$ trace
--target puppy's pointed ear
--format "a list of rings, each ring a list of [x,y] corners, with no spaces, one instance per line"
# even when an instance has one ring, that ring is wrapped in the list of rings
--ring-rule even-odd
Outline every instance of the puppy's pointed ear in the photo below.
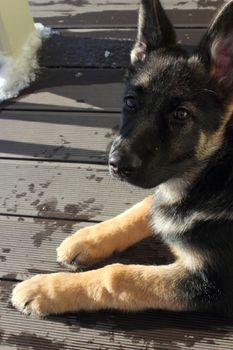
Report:
[[[176,42],[176,37],[174,29],[167,16],[159,1],[160,0],[141,0],[139,11],[138,27],[138,31],[137,40],[133,49],[131,52],[131,63],[133,64],[140,61],[144,61],[147,55],[151,50],[155,50],[162,47],[173,46]]]
[[[219,82],[223,87],[228,88],[233,88],[233,1],[226,4],[214,20],[211,25],[201,42],[198,51],[198,55],[209,71],[211,76]]]

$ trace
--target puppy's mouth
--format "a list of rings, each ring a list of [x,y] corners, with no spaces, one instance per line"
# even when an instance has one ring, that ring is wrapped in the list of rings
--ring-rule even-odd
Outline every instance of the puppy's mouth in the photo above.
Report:
[[[150,171],[148,164],[144,162],[135,154],[131,155],[131,157],[127,156],[127,154],[122,154],[113,150],[109,155],[108,163],[110,176],[113,178],[123,182],[126,182],[134,186],[142,188],[151,188],[155,187],[153,181],[153,176],[151,176]]]
[[[153,188],[154,186],[151,182],[149,178],[147,182],[140,170],[138,168],[138,171],[133,173],[133,174],[129,171],[128,173],[126,169],[124,172],[116,171],[110,166],[109,167],[109,173],[111,177],[122,182],[125,182],[131,185],[141,188],[146,189]]]
[[[130,175],[130,171],[126,170],[128,169],[124,169],[124,171],[123,171],[116,169],[109,164],[109,172],[112,178],[117,179],[121,181],[125,181],[129,182]]]

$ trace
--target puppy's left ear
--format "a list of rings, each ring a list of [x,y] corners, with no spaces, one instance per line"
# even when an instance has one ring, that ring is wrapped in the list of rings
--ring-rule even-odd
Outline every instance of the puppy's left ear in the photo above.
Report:
[[[209,71],[210,75],[220,83],[222,87],[229,88],[233,88],[233,1],[226,4],[214,20],[211,25],[201,42],[199,48],[198,53],[199,57]]]
[[[131,52],[131,63],[134,64],[138,62],[143,62],[147,56],[150,51],[155,50],[159,48],[175,45],[176,41],[176,37],[174,29],[161,5],[159,0],[141,0],[138,17],[138,31],[137,40],[133,49]]]

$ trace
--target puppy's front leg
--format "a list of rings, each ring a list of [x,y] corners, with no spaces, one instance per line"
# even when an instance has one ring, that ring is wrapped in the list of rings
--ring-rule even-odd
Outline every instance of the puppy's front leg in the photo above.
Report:
[[[84,310],[116,309],[123,310],[141,310],[150,308],[154,308],[174,310],[184,310],[188,308],[188,304],[185,295],[182,296],[181,289],[183,285],[182,281],[187,279],[188,272],[181,264],[176,263],[166,266],[150,266],[113,264],[100,269],[76,274],[68,273],[59,273],[48,275],[39,275],[21,283],[13,290],[12,304],[25,314],[43,315]]]
[[[74,269],[78,266],[87,265],[92,265],[99,261],[112,255],[116,251],[122,251],[137,242],[147,237],[151,234],[150,223],[150,211],[152,203],[152,196],[150,196],[123,213],[114,218],[93,226],[83,228],[63,241],[57,249],[58,261],[62,263],[66,266]]]

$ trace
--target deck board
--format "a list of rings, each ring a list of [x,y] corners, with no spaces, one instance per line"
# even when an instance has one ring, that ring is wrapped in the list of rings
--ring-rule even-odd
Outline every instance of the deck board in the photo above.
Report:
[[[30,0],[32,12],[36,20],[50,26],[59,28],[64,27],[80,28],[81,27],[136,27],[137,19],[138,0],[89,0],[85,1],[81,0],[65,0],[67,1],[59,0],[56,1],[44,0],[41,5],[41,0]],[[162,4],[167,11],[167,13],[171,20],[176,26],[185,27],[206,27],[217,10],[227,0],[207,1],[198,1],[186,0],[182,1],[176,0],[161,0]]]
[[[33,216],[82,220],[94,221],[104,220],[114,216],[125,210],[142,199],[148,194],[152,192],[151,190],[143,190],[115,180],[109,176],[107,166],[92,164],[43,162],[16,160],[8,160],[0,159],[0,183],[4,184],[0,189],[0,214],[5,214]]]
[[[136,37],[136,31],[128,29],[126,30],[110,30],[92,30],[88,29],[83,31],[77,30],[63,30],[54,34],[44,43],[40,57],[40,62],[41,66],[50,67],[77,67],[81,68],[85,67],[112,68],[118,68],[127,67],[129,63],[130,50]],[[203,29],[181,29],[177,31],[177,39],[188,51],[192,51],[198,43],[205,30]]]
[[[124,87],[123,81],[125,74],[125,69],[96,69],[50,68],[42,68],[36,81],[28,88],[23,91],[18,98],[6,103],[2,105],[3,109],[46,111],[98,111],[121,112],[121,99]],[[91,115],[94,119],[95,114]],[[111,120],[111,113],[109,117]]]
[[[109,149],[119,127],[120,121],[120,114],[116,113],[96,113],[98,114],[79,112],[71,112],[67,114],[67,112],[45,111],[42,114],[38,111],[0,111],[0,158],[11,158],[45,160],[57,160],[67,162],[74,161],[78,162],[107,163]]]
[[[125,30],[93,30],[64,30],[58,35],[52,36],[44,45],[40,56],[42,68],[38,74],[36,81],[28,88],[21,92],[20,97],[7,102],[3,105],[3,109],[57,110],[83,110],[96,111],[100,110],[117,111],[121,111],[121,97],[124,87],[123,81],[126,69],[129,64],[129,57],[134,38],[136,37],[136,31],[131,29]],[[184,45],[187,50],[191,51],[195,48],[204,32],[204,29],[177,30],[177,41]]]

